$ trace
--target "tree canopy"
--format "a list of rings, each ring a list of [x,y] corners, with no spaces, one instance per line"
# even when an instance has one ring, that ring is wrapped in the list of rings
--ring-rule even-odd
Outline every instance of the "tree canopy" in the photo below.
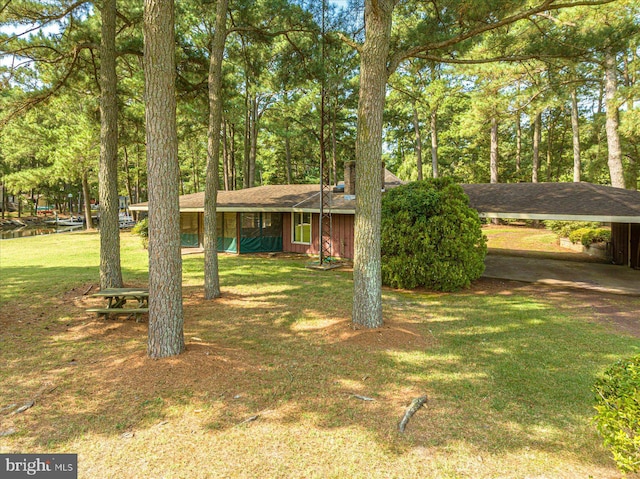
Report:
[[[639,185],[639,4],[632,0],[445,1],[352,0],[341,6],[329,0],[233,0],[203,4],[187,0],[175,6],[175,72],[178,187],[180,194],[204,191],[206,186],[229,190],[266,184],[319,182],[321,155],[327,158],[332,183],[341,180],[344,163],[355,159],[360,188],[357,196],[354,321],[371,326],[381,325],[380,280],[380,160],[403,180],[440,176],[463,182],[567,181],[578,180],[636,189]],[[103,181],[134,202],[148,200],[144,107],[142,5],[128,0],[116,0],[114,66],[105,66],[103,11],[109,2],[12,0],[0,7],[0,171],[3,187],[20,198],[49,197],[54,201],[67,191],[97,198],[100,144],[95,142],[100,120],[97,98],[106,95],[100,72],[116,70],[117,146],[108,156],[113,167]],[[215,21],[218,6],[226,6],[226,22]]]

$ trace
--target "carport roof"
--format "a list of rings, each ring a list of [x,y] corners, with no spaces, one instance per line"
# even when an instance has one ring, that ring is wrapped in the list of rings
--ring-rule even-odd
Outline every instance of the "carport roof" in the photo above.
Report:
[[[581,182],[577,183],[521,183],[465,184],[461,185],[470,200],[470,206],[476,209],[482,217],[491,218],[544,220],[593,221],[617,223],[640,223],[640,192]],[[304,211],[315,212],[319,210],[319,196],[318,185],[270,185],[233,191],[218,191],[218,211],[270,211],[274,212],[293,211]],[[180,211],[185,212],[204,211],[204,192],[180,196]],[[355,210],[355,199],[335,192],[332,196],[332,209],[333,213],[353,214]],[[385,175],[386,188],[394,187],[401,183],[394,175],[387,171]],[[131,205],[132,210],[148,210],[148,203]]]
[[[581,182],[579,183],[509,183],[481,184],[462,184],[463,189],[470,199],[470,206],[479,211],[481,217],[492,218],[545,220],[594,221],[620,223],[640,223],[640,192],[600,185]]]

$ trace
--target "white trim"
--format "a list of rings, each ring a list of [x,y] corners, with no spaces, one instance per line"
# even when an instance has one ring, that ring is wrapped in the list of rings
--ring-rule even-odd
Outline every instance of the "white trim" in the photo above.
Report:
[[[290,213],[291,221],[291,243],[294,244],[306,245],[308,246],[313,243],[313,213],[304,211],[293,211]],[[295,241],[295,215],[298,213],[302,214],[307,213],[311,214],[310,219],[309,225],[310,229],[309,231],[310,235],[310,239],[308,243],[301,241]]]
[[[617,216],[595,215],[572,215],[550,214],[507,213],[484,212],[478,214],[482,218],[522,219],[535,220],[548,220],[571,221],[588,221],[608,223],[640,223],[640,216]]]
[[[278,213],[299,212],[319,214],[319,209],[315,208],[280,207],[232,207],[218,206],[216,209],[217,212],[237,212],[241,213],[248,212],[265,212]],[[195,212],[204,213],[204,207],[182,207],[179,212],[184,213]],[[340,209],[332,208],[331,210],[332,214],[339,214],[354,215],[355,211],[351,209]],[[148,211],[148,206],[140,206],[130,207],[130,210],[135,211]]]

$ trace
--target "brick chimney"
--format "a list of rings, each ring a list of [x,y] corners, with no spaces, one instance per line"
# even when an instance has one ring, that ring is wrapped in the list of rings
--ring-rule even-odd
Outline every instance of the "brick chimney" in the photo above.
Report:
[[[356,195],[356,172],[355,161],[347,161],[344,166],[344,195]],[[381,166],[381,187],[384,192],[385,189],[385,172],[386,170],[384,161],[382,161]]]
[[[356,195],[356,190],[355,176],[356,170],[355,165],[355,161],[347,161],[344,166],[344,195]]]

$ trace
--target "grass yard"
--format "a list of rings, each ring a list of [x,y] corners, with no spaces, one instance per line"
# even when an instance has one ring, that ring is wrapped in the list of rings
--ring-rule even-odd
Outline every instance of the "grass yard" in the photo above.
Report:
[[[97,289],[99,240],[96,233],[78,233],[0,242],[0,453],[78,453],[79,478],[217,478],[221,477],[374,478],[621,478],[591,423],[594,378],[615,360],[640,351],[640,338],[623,334],[607,321],[611,314],[640,315],[640,298],[597,295],[598,309],[572,292],[483,279],[466,291],[454,294],[384,291],[385,327],[374,331],[353,330],[350,325],[352,280],[350,271],[317,272],[305,268],[306,257],[220,256],[223,297],[212,302],[203,301],[202,254],[183,257],[186,353],[178,357],[155,361],[146,358],[146,324],[123,319],[104,321],[84,312],[97,301],[82,293]],[[122,234],[122,263],[126,286],[146,285],[147,258],[138,238]],[[429,403],[412,417],[404,435],[396,427],[411,399],[425,394]],[[21,414],[11,412],[31,400],[35,404]]]
[[[530,256],[542,258],[568,260],[586,262],[607,262],[602,259],[561,247],[557,236],[553,231],[543,228],[536,228],[512,225],[496,225],[488,224],[483,226],[483,231],[488,239],[488,246],[490,251],[501,255],[518,256]]]

